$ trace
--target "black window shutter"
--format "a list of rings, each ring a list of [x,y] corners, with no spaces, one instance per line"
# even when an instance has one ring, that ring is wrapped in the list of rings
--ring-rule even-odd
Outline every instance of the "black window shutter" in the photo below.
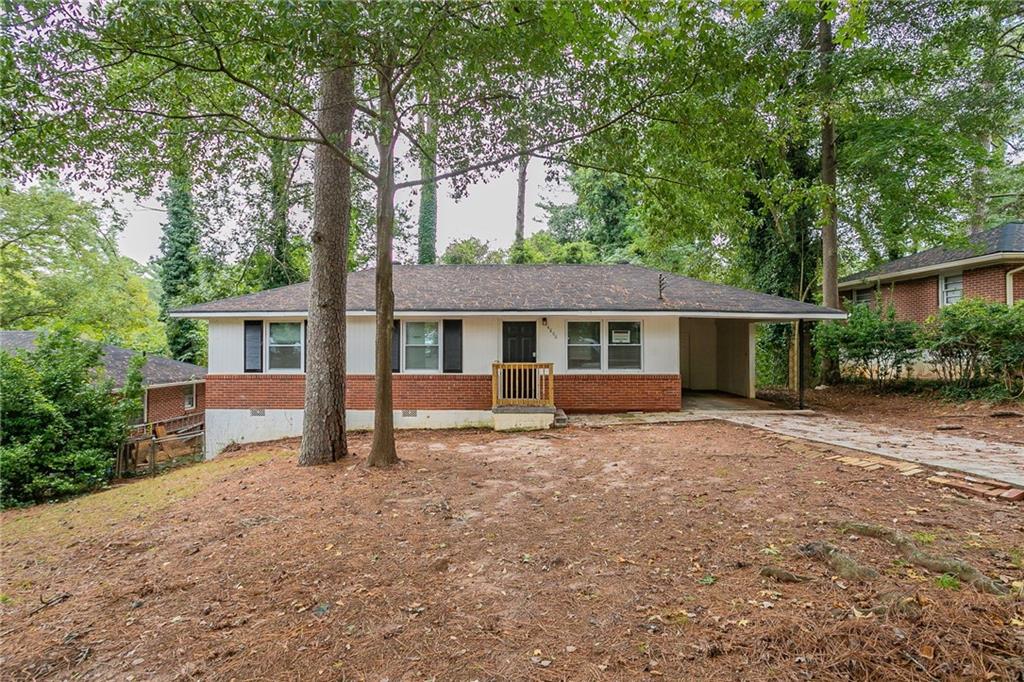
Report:
[[[244,323],[244,372],[263,372],[263,323],[259,320],[246,320]]]
[[[462,373],[462,335],[463,321],[459,319],[444,319],[443,324],[443,372],[448,373]]]
[[[399,373],[401,365],[401,325],[400,320],[396,319],[393,322],[392,349],[391,348],[392,364],[392,369],[393,373]]]
[[[308,348],[308,320],[302,322],[303,334],[303,356],[302,361],[304,374],[307,370]]]

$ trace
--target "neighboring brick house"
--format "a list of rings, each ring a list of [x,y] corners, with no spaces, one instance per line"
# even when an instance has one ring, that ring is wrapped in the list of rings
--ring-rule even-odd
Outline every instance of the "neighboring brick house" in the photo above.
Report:
[[[629,265],[511,265],[443,266],[395,266],[395,319],[391,356],[396,427],[403,428],[442,428],[473,425],[515,429],[535,419],[549,423],[557,409],[571,412],[678,411],[686,400],[682,389],[722,391],[753,398],[755,323],[845,318],[845,312]],[[207,456],[215,455],[228,444],[300,435],[304,413],[308,282],[175,310],[171,316],[207,320],[209,339],[206,426]],[[375,309],[373,269],[348,275],[346,416],[350,428],[372,428],[374,401]]]
[[[1010,304],[1024,300],[1024,223],[1015,222],[972,234],[969,239],[972,246],[962,249],[932,248],[844,278],[838,285],[845,301],[872,302],[880,294],[883,301],[892,303],[899,318],[921,322],[935,314],[941,307],[964,298],[975,298]]]
[[[206,368],[156,355],[147,355],[146,363],[142,368],[143,382],[146,389],[141,423],[154,423],[190,416],[190,423],[203,421],[206,399],[205,382]],[[103,345],[103,363],[105,372],[117,390],[124,386],[132,358],[136,355],[136,351],[110,345]],[[7,352],[33,349],[39,333],[34,331],[0,331],[0,348]]]

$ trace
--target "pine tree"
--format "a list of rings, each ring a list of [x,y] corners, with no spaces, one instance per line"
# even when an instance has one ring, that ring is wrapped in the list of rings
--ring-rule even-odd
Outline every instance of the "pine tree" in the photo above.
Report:
[[[178,169],[172,172],[164,199],[169,221],[164,224],[160,247],[159,271],[162,291],[160,300],[161,316],[166,323],[168,344],[172,357],[185,362],[203,362],[203,343],[202,334],[197,321],[169,318],[166,314],[179,303],[197,283],[196,261],[199,247],[200,231],[194,208],[191,177],[187,171]]]

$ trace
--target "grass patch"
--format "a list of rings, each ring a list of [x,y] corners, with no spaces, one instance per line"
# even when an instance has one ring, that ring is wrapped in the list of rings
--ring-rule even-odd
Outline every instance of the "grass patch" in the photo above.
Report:
[[[945,574],[941,576],[938,576],[935,580],[936,585],[941,589],[952,590],[959,590],[961,585],[959,580],[956,576],[949,574]]]
[[[709,586],[715,584],[717,581],[717,577],[713,575],[709,574],[701,578],[697,581],[699,584]]]
[[[157,477],[138,480],[109,489],[75,498],[64,502],[38,505],[34,507],[11,510],[5,513],[3,520],[4,542],[10,542],[43,537],[50,546],[73,537],[77,538],[133,516],[146,515],[163,509],[178,501],[194,496],[226,474],[244,467],[264,462],[281,453],[257,452],[233,457],[226,457],[175,469]]]
[[[1024,548],[1014,548],[1008,552],[1012,563],[1018,570],[1024,570]]]
[[[928,545],[934,543],[937,537],[933,533],[924,531],[915,531],[911,535],[917,543]]]

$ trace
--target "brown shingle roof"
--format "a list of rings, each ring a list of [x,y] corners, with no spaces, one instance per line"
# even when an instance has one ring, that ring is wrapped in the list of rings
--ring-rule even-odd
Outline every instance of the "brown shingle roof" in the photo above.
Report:
[[[581,312],[585,311],[741,313],[764,315],[821,315],[841,312],[798,301],[676,275],[633,265],[396,265],[394,274],[395,312],[517,312],[522,311]],[[306,313],[309,292],[308,282],[241,296],[176,309],[175,315],[200,317],[212,313]],[[347,307],[349,311],[372,311],[374,307],[374,269],[349,273]],[[659,276],[664,276],[663,299],[659,299]]]
[[[207,371],[205,367],[183,362],[160,356],[148,355],[146,362],[142,369],[143,383],[147,386],[167,384],[185,383],[205,378]],[[132,357],[136,355],[136,351],[111,345],[103,345],[103,363],[106,374],[118,389],[122,387],[126,380]],[[0,350],[11,353],[21,350],[33,351],[39,331],[0,331]]]

